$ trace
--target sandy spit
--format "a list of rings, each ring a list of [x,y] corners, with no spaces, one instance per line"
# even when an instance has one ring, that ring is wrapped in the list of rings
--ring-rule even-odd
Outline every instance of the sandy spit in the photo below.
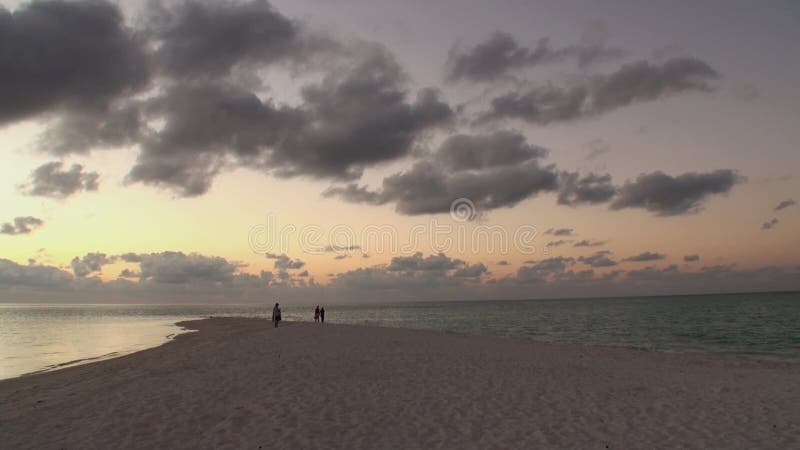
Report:
[[[186,334],[163,346],[116,358],[51,372],[0,381],[0,447],[5,449],[230,448],[588,448],[800,448],[800,363],[711,354],[652,353],[628,349],[540,343],[525,340],[331,324],[285,323],[276,331],[266,319],[216,318],[180,324],[200,332]]]

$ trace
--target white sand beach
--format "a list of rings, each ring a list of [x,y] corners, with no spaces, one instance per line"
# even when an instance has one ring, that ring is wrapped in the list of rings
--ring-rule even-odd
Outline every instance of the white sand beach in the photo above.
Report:
[[[625,349],[531,342],[526,340],[332,324],[284,323],[276,330],[264,319],[216,318],[182,323],[198,332],[186,334],[163,346],[112,359],[56,371],[0,381],[0,447],[7,449],[228,448],[593,448],[800,448],[800,363],[731,355],[656,353]]]

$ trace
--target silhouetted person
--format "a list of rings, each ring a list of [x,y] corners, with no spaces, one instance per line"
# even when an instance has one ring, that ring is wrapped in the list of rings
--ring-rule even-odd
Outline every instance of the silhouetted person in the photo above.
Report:
[[[320,307],[320,320],[323,324],[325,320],[325,310],[323,306],[321,309]]]
[[[277,328],[279,323],[281,319],[281,311],[278,303],[276,303],[273,309],[272,315],[272,319],[274,323],[274,327]]]
[[[320,314],[320,307],[318,306],[317,305],[314,314],[314,320],[315,322],[319,322]]]

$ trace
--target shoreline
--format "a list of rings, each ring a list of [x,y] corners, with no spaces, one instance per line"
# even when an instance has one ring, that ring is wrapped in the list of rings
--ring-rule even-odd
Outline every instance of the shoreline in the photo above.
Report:
[[[179,322],[175,325],[191,330],[159,346],[108,359],[0,381],[0,440],[13,448],[253,447],[410,448],[439,446],[473,448],[535,446],[556,447],[663,448],[668,447],[789,448],[800,444],[800,396],[796,381],[800,373],[800,362],[767,360],[739,355],[708,353],[673,353],[557,342],[547,343],[516,337],[483,336],[383,327],[285,322],[276,331],[268,320],[252,318],[212,318]]]
[[[561,340],[548,340],[509,335],[483,334],[422,328],[408,328],[368,323],[352,324],[329,323],[325,325],[347,326],[382,329],[393,329],[426,332],[438,334],[482,337],[515,340],[545,345],[562,345],[604,349],[621,349],[638,352],[658,354],[679,354],[716,356],[751,359],[755,361],[800,363],[800,357],[763,353],[751,353],[731,351],[714,351],[702,348],[692,349],[668,349],[639,347],[621,344],[598,344],[575,341]],[[174,323],[180,330],[165,336],[164,341],[154,346],[140,349],[124,351],[115,351],[102,355],[88,357],[61,363],[55,363],[34,371],[21,374],[7,378],[0,378],[0,382],[25,377],[59,371],[69,368],[100,362],[134,354],[163,346],[169,344],[182,335],[198,332],[199,329],[184,326],[211,319],[243,319],[270,320],[260,317],[218,316],[209,316],[195,319],[182,320]],[[310,321],[283,320],[284,327],[291,324],[314,324]]]

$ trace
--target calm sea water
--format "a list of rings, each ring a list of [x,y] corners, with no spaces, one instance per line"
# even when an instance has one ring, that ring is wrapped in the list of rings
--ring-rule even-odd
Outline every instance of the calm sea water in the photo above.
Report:
[[[599,299],[418,303],[387,305],[327,306],[326,322],[361,324],[478,334],[522,337],[545,341],[558,341],[621,346],[660,351],[711,351],[800,358],[800,293],[782,293]],[[212,306],[119,305],[29,305],[0,303],[0,379],[115,356],[158,345],[181,331],[174,323],[181,320],[211,316],[270,317],[272,305]],[[284,318],[290,320],[311,320],[313,308],[282,305]]]

